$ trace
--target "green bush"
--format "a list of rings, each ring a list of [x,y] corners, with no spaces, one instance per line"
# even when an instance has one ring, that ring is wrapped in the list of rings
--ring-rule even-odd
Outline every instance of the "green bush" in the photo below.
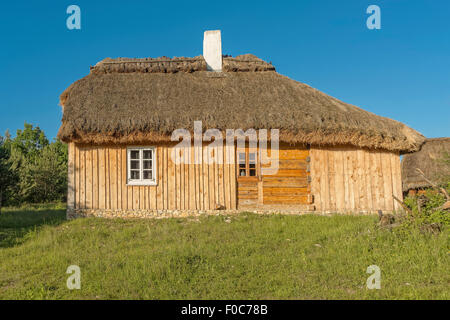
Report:
[[[406,197],[404,202],[411,210],[412,214],[407,215],[404,222],[404,226],[420,226],[418,227],[429,225],[436,224],[440,227],[448,227],[450,224],[449,212],[440,208],[446,201],[446,197],[441,193],[433,189],[428,189],[424,194]]]

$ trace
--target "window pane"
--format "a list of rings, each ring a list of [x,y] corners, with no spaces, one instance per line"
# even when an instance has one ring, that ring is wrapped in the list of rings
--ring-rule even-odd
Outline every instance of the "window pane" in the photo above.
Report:
[[[152,177],[152,171],[150,170],[144,170],[143,173],[143,179],[150,179],[151,181]]]
[[[241,163],[245,164],[245,153],[239,153],[239,163]]]
[[[239,171],[239,175],[242,176],[246,176],[246,170],[244,169],[240,169]]]
[[[255,163],[256,161],[256,154],[254,153],[249,153],[249,162],[252,163],[252,162]]]
[[[256,176],[256,169],[250,169],[249,172],[250,176]]]
[[[143,169],[152,169],[152,161],[150,160],[144,160],[143,163]]]
[[[131,169],[140,169],[139,163],[140,164],[139,160],[131,160]]]
[[[141,172],[137,171],[132,170],[131,173],[131,179],[135,180],[139,180],[140,178],[140,173]]]
[[[252,163],[250,163],[249,166],[250,169],[255,169],[256,168],[256,164]]]
[[[152,159],[153,151],[151,150],[144,150],[143,153],[143,159]]]
[[[139,150],[132,150],[131,149],[130,154],[131,159],[139,159]]]

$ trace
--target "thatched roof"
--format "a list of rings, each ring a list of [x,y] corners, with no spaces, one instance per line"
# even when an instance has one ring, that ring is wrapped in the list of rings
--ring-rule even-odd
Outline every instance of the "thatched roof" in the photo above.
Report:
[[[399,152],[409,152],[417,150],[424,140],[423,136],[400,122],[379,116],[333,98],[307,85],[290,79],[277,73],[272,65],[252,55],[243,55],[235,58],[227,57],[223,58],[223,72],[207,72],[203,57],[188,58],[126,59],[105,59],[92,68],[89,75],[74,83],[60,95],[64,113],[58,136],[61,140],[85,143],[128,143],[168,141],[173,130],[184,128],[192,131],[194,121],[201,120],[204,128],[231,129],[280,129],[280,140],[290,143],[306,143],[314,145],[352,145],[360,147],[384,149]]]
[[[418,168],[423,171],[426,177],[439,184],[447,182],[442,180],[450,176],[450,165],[442,160],[446,153],[450,155],[450,138],[446,137],[447,138],[437,138],[427,139],[423,145],[420,151],[405,155],[402,160],[402,170],[403,190],[426,188],[430,186],[416,170]]]

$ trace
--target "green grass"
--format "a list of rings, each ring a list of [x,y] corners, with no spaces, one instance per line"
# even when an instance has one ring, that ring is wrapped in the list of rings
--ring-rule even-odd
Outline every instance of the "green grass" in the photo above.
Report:
[[[295,216],[242,214],[235,216],[214,216],[198,218],[179,218],[154,220],[135,220],[88,218],[66,221],[64,209],[38,208],[6,209],[0,219],[0,298],[5,299],[449,299],[449,231],[433,236],[416,232],[402,233],[381,230],[376,227],[376,216]],[[366,289],[367,267],[374,264],[381,268],[381,290]],[[66,286],[68,265],[78,265],[81,269],[81,290],[68,290]]]

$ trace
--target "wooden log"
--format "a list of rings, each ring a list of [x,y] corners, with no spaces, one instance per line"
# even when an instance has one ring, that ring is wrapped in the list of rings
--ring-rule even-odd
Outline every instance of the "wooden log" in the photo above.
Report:
[[[322,210],[321,201],[321,194],[320,190],[321,186],[320,161],[320,150],[319,150],[315,148],[311,148],[310,152],[311,156],[310,158],[311,160],[311,192],[314,198],[314,204],[317,211],[321,211]]]
[[[80,159],[80,152],[79,147],[75,144],[74,152],[75,156],[75,206],[78,210],[79,209],[81,208],[80,195],[81,185],[80,180],[81,176]]]
[[[394,204],[394,210],[397,211],[401,209],[401,205],[396,201],[395,202],[394,196],[398,196],[397,192],[400,187],[400,189],[402,188],[401,183],[402,185],[401,177],[401,173],[397,172],[396,164],[395,164],[397,159],[399,159],[399,156],[395,153],[391,153],[390,156],[391,169],[392,177],[392,185]],[[401,199],[403,199],[402,196]],[[397,186],[400,185],[399,187]]]
[[[265,204],[307,204],[308,202],[308,197],[306,194],[305,196],[301,196],[294,198],[286,196],[282,196],[265,200]]]
[[[194,165],[195,167],[195,201],[197,210],[201,210],[201,202],[200,191],[201,189],[200,185],[202,181],[201,180],[201,167],[200,162],[199,164],[201,158],[200,153],[202,152],[201,147],[194,147],[196,162]]]
[[[231,186],[230,173],[230,169],[229,160],[230,156],[229,152],[229,148],[225,145],[223,154],[224,154],[223,162],[224,174],[224,191],[225,207],[228,209],[232,208],[231,207]]]
[[[214,155],[214,159],[215,159],[213,163],[214,173],[214,193],[215,197],[214,204],[214,209],[220,204],[220,200],[219,193],[220,195],[219,182],[219,165],[217,161],[218,157],[218,147],[216,146],[215,145],[213,149]]]
[[[307,165],[306,158],[300,160],[299,159],[291,160],[280,160],[278,161],[278,165],[279,169],[289,169],[306,171],[307,167]],[[267,168],[271,167],[272,163],[268,163],[264,164],[260,164],[262,168]]]
[[[204,190],[203,195],[204,210],[209,210],[210,208],[210,201],[209,176],[209,167],[207,162],[208,152],[208,148],[209,147],[205,146],[202,149],[202,156],[203,154],[202,161],[202,170],[203,172],[202,177]]]
[[[209,183],[209,188],[210,192],[209,197],[210,202],[209,205],[210,209],[215,209],[216,201],[216,196],[215,179],[215,175],[214,164],[212,160],[210,160],[208,165]],[[210,147],[208,144],[208,154],[210,158],[214,153],[214,147]]]
[[[367,212],[368,210],[367,199],[366,187],[365,172],[365,161],[364,150],[360,149],[359,148],[356,152],[357,162],[358,166],[357,171],[357,184],[358,188],[359,204],[359,211],[363,211]]]
[[[170,148],[168,155],[168,183],[169,209],[171,210],[175,210],[176,208],[176,191],[175,166],[172,158],[173,154],[172,155],[173,148]]]
[[[336,204],[336,210],[339,212],[345,212],[345,197],[344,174],[344,151],[341,149],[335,151],[335,182]]]
[[[137,188],[139,191],[139,208],[140,210],[145,209],[145,193],[146,195],[145,188],[147,187],[139,186]]]
[[[106,209],[112,209],[112,200],[111,175],[111,167],[112,169],[110,156],[111,152],[109,147],[105,149],[105,177],[105,183],[106,189],[105,193],[106,199]]]
[[[108,149],[109,159],[109,166],[110,188],[110,203],[112,211],[117,209],[117,172],[116,153],[114,148],[110,148]]]
[[[385,195],[383,177],[383,168],[381,158],[381,153],[377,151],[376,156],[376,160],[377,168],[376,166],[378,178],[378,186],[377,184],[378,190],[377,188],[379,195],[379,202],[378,207],[379,205],[380,210],[386,210],[385,201]]]
[[[156,191],[157,205],[156,203],[157,209],[158,210],[162,210],[163,208],[163,199],[164,195],[163,190],[163,174],[162,167],[163,169],[162,158],[162,147],[158,147],[154,150],[156,150],[156,157],[157,165],[156,176],[157,182]]]
[[[287,187],[307,187],[308,185],[307,177],[285,177],[281,178],[277,177],[265,176],[263,178],[263,188],[270,187],[284,186]]]
[[[360,188],[358,178],[358,174],[359,166],[357,154],[357,149],[352,149],[350,153],[351,153],[351,168],[352,168],[350,180],[353,192],[353,200],[352,204],[354,204],[352,210],[354,213],[359,212],[361,208],[360,201]]]
[[[335,167],[335,158],[334,156],[336,152],[335,150],[329,150],[327,153],[327,164],[328,174],[329,196],[329,210],[334,211],[336,211],[336,193],[335,178],[336,174]]]
[[[218,146],[217,148],[216,146],[217,155],[216,160],[217,158],[217,166],[216,164],[217,172],[217,178],[218,184],[217,182],[218,192],[218,205],[221,206],[226,206],[225,202],[225,198],[224,177],[224,169],[223,158],[224,160],[223,151],[223,146]]]
[[[231,198],[231,209],[236,209],[237,207],[237,199],[236,182],[237,184],[236,177],[237,179],[236,170],[236,163],[235,158],[236,154],[234,144],[229,146],[228,146],[230,154],[230,162],[231,162],[229,170],[230,172],[230,180]]]
[[[99,148],[98,152],[99,172],[99,203],[98,205],[100,209],[106,209],[106,160],[105,149],[103,148]]]
[[[80,148],[80,208],[85,210],[86,206],[86,157],[86,153],[85,149]]]
[[[377,153],[372,151],[371,150],[370,154],[371,180],[372,184],[372,193],[373,209],[374,211],[383,210],[380,206],[380,199],[378,185],[379,187],[379,181],[378,183],[379,177],[377,171],[377,160],[376,162]]]
[[[381,158],[383,173],[384,194],[385,204],[385,209],[389,211],[393,211],[394,209],[394,200],[392,196],[393,194],[393,183],[391,163],[390,158],[390,154],[386,152],[382,152],[384,153],[381,153]]]
[[[280,146],[279,155],[279,160],[295,160],[306,159],[309,155],[309,150],[297,149],[282,149]]]
[[[328,159],[328,150],[326,149],[322,149],[321,161],[321,165],[323,173],[323,187],[321,191],[323,191],[323,206],[324,210],[328,211],[331,209],[330,202],[330,195],[329,180]]]
[[[123,211],[122,204],[122,157],[121,150],[118,146],[117,148],[115,148],[116,165],[117,177],[116,175],[117,191],[117,208]]]
[[[370,160],[370,154],[369,152],[365,150],[364,153],[364,173],[363,171],[364,176],[366,197],[367,208],[368,212],[374,212],[375,209],[373,203],[372,181],[371,173]]]
[[[174,166],[174,172],[175,178],[174,176],[175,186],[175,194],[174,192],[175,200],[175,208],[179,210],[181,209],[181,169],[180,156],[181,152],[180,148],[176,147],[175,146],[173,151],[174,151],[176,155]]]
[[[169,180],[168,175],[168,159],[169,157],[168,152],[168,148],[166,147],[162,147],[163,149],[163,171],[164,197],[164,203],[163,201],[164,206],[164,210],[170,209],[169,208],[169,196],[168,192],[169,188],[168,183]]]
[[[98,174],[98,169],[99,171],[98,164],[98,148],[93,148],[92,151],[92,180],[92,193],[93,191],[92,198],[92,208],[94,209],[98,209],[99,207],[99,200],[98,195],[99,191]]]
[[[126,183],[127,185],[127,159],[126,148],[121,148],[120,150],[121,162],[121,184],[122,204],[121,209],[124,210],[128,210],[128,189]]]
[[[343,173],[344,193],[344,198],[345,202],[344,209],[345,207],[345,212],[350,212],[352,209],[350,197],[351,197],[350,182],[350,178],[349,174],[350,172],[349,165],[350,167],[350,162],[349,151],[347,150],[343,150]]]
[[[68,180],[67,201],[67,209],[71,210],[75,208],[75,153],[75,146],[73,142],[72,142],[68,144]],[[0,201],[0,208],[1,206],[1,199]]]

